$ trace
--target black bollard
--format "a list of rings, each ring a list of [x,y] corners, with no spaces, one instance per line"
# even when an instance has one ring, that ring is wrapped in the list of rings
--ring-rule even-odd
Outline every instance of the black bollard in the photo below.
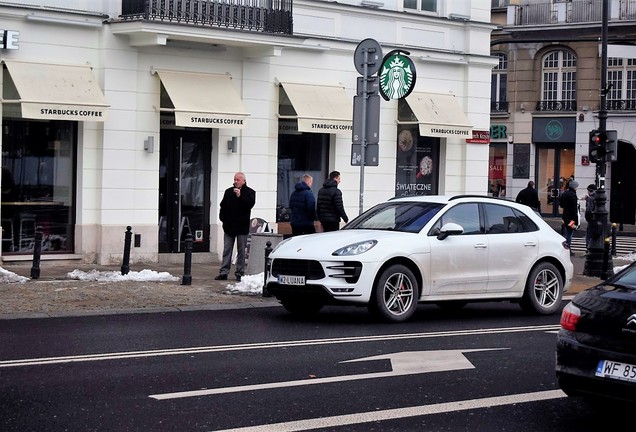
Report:
[[[608,277],[609,255],[610,243],[610,239],[606,237],[604,241],[603,258],[601,271],[600,278],[602,280],[606,280]]]
[[[181,285],[191,285],[192,279],[191,273],[192,263],[192,253],[193,245],[192,234],[188,233],[186,237],[185,243],[184,266],[184,274],[182,278],[182,282]]]
[[[264,265],[264,276],[263,293],[263,297],[271,297],[271,295],[268,291],[266,287],[268,275],[268,258],[273,248],[270,246],[272,245],[271,241],[267,241],[266,244],[265,253],[264,258],[265,256]]]
[[[40,276],[40,265],[42,242],[43,234],[43,230],[41,226],[37,226],[35,233],[34,252],[33,257],[33,261],[31,271],[31,279],[38,279]]]
[[[132,236],[132,230],[131,226],[127,226],[127,229],[125,234],[125,238],[123,258],[123,262],[121,268],[121,274],[124,275],[128,274],[130,270],[130,263],[129,265],[130,257],[130,252]]]
[[[612,238],[611,247],[611,255],[615,257],[617,253],[616,249],[617,233],[617,224],[613,223],[611,227],[611,234]]]

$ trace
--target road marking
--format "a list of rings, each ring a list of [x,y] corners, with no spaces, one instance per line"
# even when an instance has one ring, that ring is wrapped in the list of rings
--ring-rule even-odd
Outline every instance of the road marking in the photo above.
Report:
[[[192,397],[260,390],[332,383],[339,382],[390,377],[397,376],[456,370],[471,369],[475,366],[464,356],[464,352],[476,352],[508,349],[506,348],[493,348],[491,349],[441,350],[421,351],[411,351],[387,354],[350,360],[340,362],[345,363],[387,359],[391,362],[391,370],[386,372],[338,376],[323,378],[290,381],[261,384],[177,392],[149,395],[149,397],[158,400],[163,400]]]
[[[409,407],[359,413],[286,422],[222,430],[216,432],[283,432],[302,431],[314,429],[336,427],[365,423],[454,412],[493,407],[568,397],[560,390],[545,391],[475,399]]]
[[[290,347],[311,346],[334,344],[391,341],[406,339],[419,339],[477,335],[499,333],[510,333],[544,331],[552,331],[560,329],[560,325],[542,325],[538,326],[528,326],[480,329],[400,334],[394,334],[354,337],[302,340],[261,343],[212,346],[172,349],[123,352],[94,354],[71,356],[49,357],[0,361],[0,368],[17,367],[95,361],[100,361],[178,355],[189,355],[201,353],[223,352]]]

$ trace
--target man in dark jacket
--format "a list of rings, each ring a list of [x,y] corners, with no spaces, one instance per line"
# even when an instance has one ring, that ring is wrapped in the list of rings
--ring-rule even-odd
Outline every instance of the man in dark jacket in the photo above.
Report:
[[[324,232],[339,230],[339,228],[341,218],[346,224],[349,220],[345,211],[342,198],[342,192],[337,188],[340,181],[340,172],[333,171],[329,174],[329,178],[323,183],[323,187],[319,191],[317,201],[317,215]]]
[[[289,204],[291,211],[291,220],[292,236],[316,233],[314,223],[316,219],[316,201],[311,188],[313,182],[313,178],[310,174],[305,174],[302,181],[296,184],[290,198]]]
[[[234,176],[233,186],[225,190],[224,195],[220,203],[220,209],[219,218],[223,225],[224,237],[224,244],[222,262],[219,275],[214,278],[217,280],[227,280],[230,269],[234,244],[236,241],[237,247],[237,258],[235,271],[236,279],[239,282],[245,271],[245,250],[250,226],[251,210],[255,204],[255,191],[247,186],[245,174],[241,172],[237,172]]]
[[[540,203],[537,191],[536,190],[534,181],[529,181],[526,188],[520,191],[516,198],[516,202],[519,203],[524,204],[539,212],[540,212]]]
[[[571,180],[568,185],[568,189],[561,194],[559,201],[559,206],[563,208],[562,217],[563,224],[562,227],[562,231],[563,235],[566,239],[568,246],[571,246],[572,234],[579,222],[578,205],[578,198],[576,194],[576,190],[579,186],[577,181]],[[570,255],[575,255],[571,250]]]

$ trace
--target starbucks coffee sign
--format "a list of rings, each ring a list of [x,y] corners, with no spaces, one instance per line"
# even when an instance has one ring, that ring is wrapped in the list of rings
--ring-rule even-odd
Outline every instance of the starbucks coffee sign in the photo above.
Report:
[[[415,65],[408,56],[408,52],[400,50],[395,50],[390,52],[384,57],[381,68],[379,72],[380,82],[380,94],[385,100],[400,99],[407,97],[415,87],[416,75]]]

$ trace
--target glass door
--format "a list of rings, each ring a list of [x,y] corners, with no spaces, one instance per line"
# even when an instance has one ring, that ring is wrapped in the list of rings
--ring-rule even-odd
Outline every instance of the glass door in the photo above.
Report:
[[[560,195],[564,190],[570,178],[574,178],[574,171],[575,151],[573,147],[564,148],[544,147],[537,145],[536,160],[537,174],[536,185],[541,205],[541,211],[543,215],[550,216],[560,216],[559,199]]]
[[[160,143],[159,213],[159,253],[184,252],[187,235],[191,234],[193,242],[193,252],[209,252],[209,210],[210,206],[209,193],[211,157],[211,133],[207,128],[200,131],[162,129]]]

